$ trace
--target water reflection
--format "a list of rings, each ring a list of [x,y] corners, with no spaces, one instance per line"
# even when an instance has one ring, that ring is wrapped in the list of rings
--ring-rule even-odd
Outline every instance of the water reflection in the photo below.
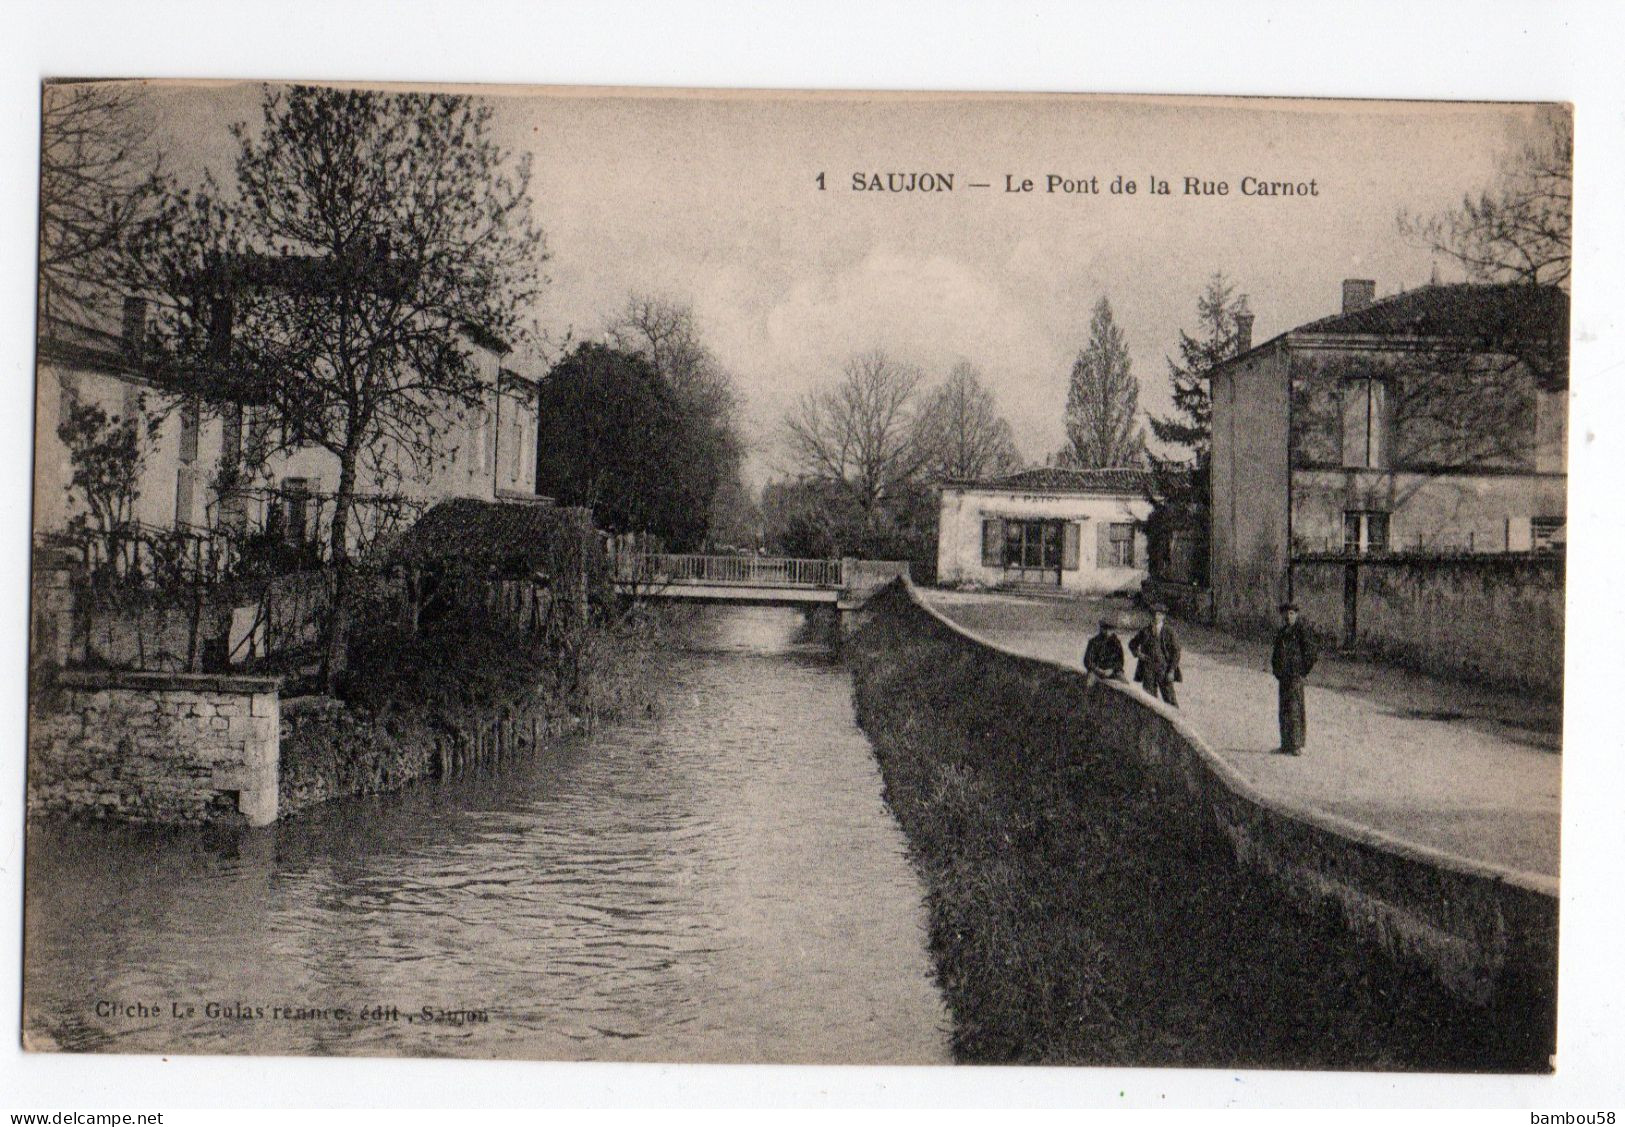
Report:
[[[704,611],[687,623],[660,680],[664,707],[658,717],[560,744],[539,755],[391,796],[337,803],[263,833],[223,834],[58,825],[37,826],[30,836],[26,1024],[32,1041],[80,1050],[463,1055],[579,1059],[904,1062],[945,1060],[945,1019],[924,949],[922,898],[864,738],[852,723],[848,678],[795,612],[760,608]]]

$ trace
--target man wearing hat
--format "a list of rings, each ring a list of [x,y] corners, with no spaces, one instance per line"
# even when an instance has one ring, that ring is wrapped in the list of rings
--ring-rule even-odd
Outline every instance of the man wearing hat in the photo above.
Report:
[[[1108,619],[1102,618],[1099,622],[1099,632],[1089,640],[1084,653],[1083,663],[1087,672],[1103,679],[1122,680],[1124,676],[1125,658],[1123,647],[1113,630],[1113,623]]]
[[[1304,681],[1312,669],[1317,657],[1315,645],[1307,630],[1299,620],[1299,606],[1287,601],[1280,606],[1283,624],[1275,637],[1272,653],[1272,670],[1278,681],[1279,701],[1280,753],[1292,755],[1301,754],[1305,743],[1306,726],[1304,696]]]
[[[1151,696],[1158,696],[1171,705],[1178,707],[1174,685],[1183,678],[1180,669],[1180,648],[1176,637],[1166,622],[1166,606],[1154,603],[1151,607],[1153,618],[1152,623],[1139,631],[1131,641],[1129,648],[1138,661],[1134,677]]]

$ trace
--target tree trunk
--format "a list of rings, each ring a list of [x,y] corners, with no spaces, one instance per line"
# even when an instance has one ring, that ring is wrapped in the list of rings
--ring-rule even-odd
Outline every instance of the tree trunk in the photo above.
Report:
[[[350,562],[348,556],[348,520],[353,504],[355,484],[356,452],[347,449],[340,457],[340,478],[334,501],[334,509],[330,534],[330,556],[334,574],[334,584],[321,677],[326,694],[336,695],[347,665],[350,618]]]

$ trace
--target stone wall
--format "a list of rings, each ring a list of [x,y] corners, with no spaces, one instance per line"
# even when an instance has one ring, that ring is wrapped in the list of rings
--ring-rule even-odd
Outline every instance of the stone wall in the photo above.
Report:
[[[1294,563],[1294,597],[1302,605],[1305,618],[1328,644],[1343,646],[1350,634],[1346,590],[1351,572],[1354,578],[1354,647],[1424,672],[1468,678],[1479,682],[1554,698],[1561,695],[1564,669],[1565,559],[1561,554],[1504,553],[1454,557],[1341,557],[1300,560]]]
[[[28,768],[28,800],[30,812],[58,812],[145,822],[190,824],[221,821],[265,826],[277,818],[278,777],[279,681],[274,678],[119,672],[45,672],[32,692]]]
[[[1171,817],[1216,827],[1230,843],[1240,863],[1284,890],[1308,912],[1331,907],[1352,931],[1403,961],[1423,966],[1455,994],[1517,1014],[1535,1029],[1550,1029],[1555,1018],[1557,918],[1557,881],[1539,875],[1496,870],[1466,859],[1393,839],[1376,831],[1332,816],[1287,810],[1257,790],[1217,756],[1177,711],[1124,685],[1090,680],[1067,667],[1007,650],[965,631],[921,602],[907,583],[898,583],[871,603],[871,614],[899,615],[914,627],[957,642],[986,663],[1027,675],[1047,694],[1075,693],[1077,722],[1072,730],[1080,748],[1117,753],[1141,765]]]

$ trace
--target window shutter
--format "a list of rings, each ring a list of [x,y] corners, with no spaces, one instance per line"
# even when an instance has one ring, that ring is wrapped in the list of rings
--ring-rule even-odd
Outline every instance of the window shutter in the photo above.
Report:
[[[982,565],[988,567],[998,567],[1002,565],[1005,536],[1004,522],[1001,517],[984,518],[982,534]]]
[[[179,528],[193,524],[196,477],[196,468],[190,465],[183,465],[177,469],[175,526]]]
[[[1370,395],[1370,380],[1359,379],[1346,381],[1341,385],[1342,400],[1341,404],[1342,414],[1341,463],[1346,468],[1365,468],[1368,464],[1368,450]]]
[[[1533,546],[1533,523],[1530,517],[1513,516],[1506,518],[1506,550],[1511,551],[1529,551]]]
[[[1096,568],[1106,568],[1111,566],[1111,526],[1108,522],[1102,521],[1096,525],[1097,557]]]
[[[224,412],[222,424],[222,441],[223,461],[235,467],[242,457],[244,412],[241,405],[232,405]]]
[[[1062,563],[1063,570],[1078,570],[1080,566],[1080,553],[1081,525],[1074,521],[1068,521],[1063,526]]]
[[[1389,410],[1386,384],[1379,380],[1370,380],[1367,385],[1370,398],[1366,466],[1373,468],[1388,468],[1388,452]]]
[[[123,383],[121,390],[121,417],[126,420],[136,419],[141,412],[141,388],[131,383]]]
[[[201,412],[197,400],[190,400],[182,408],[180,416],[181,422],[179,460],[183,463],[189,465],[196,462],[198,458]]]

